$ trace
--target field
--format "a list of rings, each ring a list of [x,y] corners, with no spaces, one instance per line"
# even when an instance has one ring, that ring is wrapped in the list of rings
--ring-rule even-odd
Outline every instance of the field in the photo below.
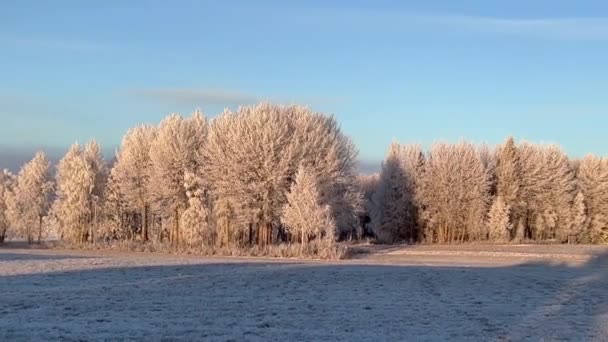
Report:
[[[159,254],[144,254],[110,251],[79,251],[12,248],[0,248],[0,340],[118,340],[151,341],[192,340],[229,341],[313,341],[493,340],[502,341],[541,340],[608,341],[608,248],[587,246],[465,246],[361,246],[355,259],[343,261],[274,260],[251,258],[208,258]]]

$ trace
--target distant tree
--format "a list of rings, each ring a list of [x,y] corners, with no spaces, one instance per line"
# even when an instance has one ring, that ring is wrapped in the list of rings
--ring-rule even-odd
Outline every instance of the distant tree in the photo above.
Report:
[[[180,240],[180,215],[186,208],[188,204],[188,199],[184,185],[184,176],[186,172],[194,172],[197,167],[197,158],[201,145],[205,138],[205,119],[196,112],[194,117],[190,120],[184,119],[179,114],[173,114],[165,118],[158,127],[156,135],[151,144],[150,154],[151,166],[151,183],[155,185],[150,188],[151,200],[165,218],[173,216],[172,240],[179,246]]]
[[[363,201],[357,185],[356,162],[356,151],[350,139],[344,136],[334,118],[315,113],[306,108],[295,106],[279,106],[268,104],[262,104],[251,107],[243,107],[234,113],[228,111],[214,118],[211,122],[204,154],[205,174],[210,184],[214,221],[224,228],[218,229],[218,235],[240,236],[243,242],[256,240],[260,246],[271,243],[281,236],[280,221],[281,212],[286,202],[286,197],[299,165],[306,165],[316,178],[322,203],[329,205],[340,234],[347,235],[352,234],[360,227],[359,218]],[[228,234],[220,233],[226,227],[234,232]]]
[[[126,202],[118,186],[115,175],[116,169],[112,167],[108,178],[101,207],[101,216],[98,237],[107,240],[124,240],[131,239],[134,233],[130,228],[128,224],[130,211],[127,209]]]
[[[209,223],[210,215],[208,204],[206,197],[206,191],[197,184],[196,176],[192,173],[186,173],[185,178],[185,182],[186,194],[188,198],[188,207],[183,213],[181,219],[183,223],[183,233],[185,243],[191,247],[203,245],[208,246],[213,245],[215,240],[215,235],[211,228]]]
[[[372,200],[379,188],[380,180],[380,173],[368,174],[370,175],[364,174],[359,175],[359,185],[360,191],[363,197],[363,211],[361,214],[361,222],[363,230],[363,237],[369,237],[374,236],[372,223],[371,222],[372,213],[374,212],[374,205]]]
[[[88,238],[90,219],[92,215],[91,199],[95,184],[96,175],[90,164],[85,157],[81,148],[78,144],[74,144],[60,162],[57,167],[57,175],[56,180],[57,186],[56,199],[53,205],[53,211],[59,222],[61,229],[61,238],[77,243],[84,243]]]
[[[573,243],[583,241],[585,240],[585,236],[588,230],[588,224],[584,194],[580,190],[575,197],[572,207],[571,215],[572,219],[570,231],[570,235],[568,238],[568,243]]]
[[[497,196],[492,205],[488,213],[488,239],[493,242],[508,242],[511,237],[511,233],[513,226],[510,220],[510,206],[503,200],[501,196]]]
[[[93,187],[89,201],[91,215],[89,225],[89,236],[94,243],[96,241],[100,222],[100,215],[102,210],[103,202],[109,174],[108,167],[104,159],[101,146],[94,140],[92,140],[86,144],[83,151],[83,156],[85,160],[89,165],[94,176],[94,180]]]
[[[139,126],[128,131],[123,140],[120,149],[117,154],[112,176],[121,197],[127,209],[133,212],[139,212],[139,229],[142,241],[148,241],[149,211],[151,202],[150,187],[150,177],[152,170],[152,161],[150,157],[150,148],[156,134],[156,128],[149,126]]]
[[[297,173],[293,184],[290,191],[287,195],[287,202],[283,209],[281,220],[291,235],[300,241],[302,249],[306,249],[311,239],[327,239],[332,242],[335,241],[335,224],[333,220],[329,206],[321,203],[321,197],[317,188],[317,181],[313,173],[308,170],[304,167],[300,167]]]
[[[515,226],[519,225],[521,207],[522,205],[520,195],[521,182],[519,154],[513,137],[508,137],[506,141],[496,150],[496,166],[495,170],[496,180],[496,196],[500,196],[506,205],[511,208],[509,221]]]
[[[423,215],[425,222],[425,237],[428,242],[446,243],[485,239],[487,233],[485,222],[489,198],[489,174],[481,154],[472,144],[463,142],[453,145],[440,143],[433,146],[425,162],[421,199],[424,210]]]
[[[15,181],[15,176],[6,169],[0,172],[0,243],[3,243],[6,237],[8,230],[10,226],[9,216],[7,203],[8,197],[13,188]]]
[[[417,163],[421,153],[420,148],[415,145],[413,149],[394,143],[390,147],[387,157],[382,166],[378,188],[373,197],[374,209],[372,213],[372,222],[376,236],[380,241],[390,243],[403,240],[412,241],[416,239],[418,226],[416,197],[416,178],[418,174]]]
[[[7,212],[11,226],[16,228],[17,235],[26,238],[29,244],[35,241],[40,242],[45,232],[43,230],[43,218],[47,215],[50,205],[50,197],[53,191],[53,184],[50,171],[50,163],[43,152],[38,152],[32,160],[23,166],[17,177],[15,187],[7,194]]]
[[[578,184],[585,201],[587,212],[587,241],[597,243],[608,242],[608,159],[600,158],[591,155],[584,158],[580,164],[577,175]]]
[[[522,212],[522,219],[525,223],[525,237],[537,240],[555,239],[562,242],[567,241],[571,224],[571,208],[576,192],[576,181],[567,156],[555,145],[541,146],[526,143],[522,143],[518,148],[520,157],[521,177],[522,181],[520,191],[522,202],[525,208]]]

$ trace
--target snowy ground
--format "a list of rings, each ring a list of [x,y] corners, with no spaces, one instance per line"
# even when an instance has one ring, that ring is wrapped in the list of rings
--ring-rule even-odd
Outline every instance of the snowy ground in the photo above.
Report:
[[[608,341],[608,248],[583,246],[435,246],[397,247],[363,246],[354,261],[322,262],[294,260],[231,259],[94,251],[37,250],[0,247],[0,340],[114,340],[159,341],[183,340],[286,341],[316,341],[493,340],[506,341],[537,340]]]

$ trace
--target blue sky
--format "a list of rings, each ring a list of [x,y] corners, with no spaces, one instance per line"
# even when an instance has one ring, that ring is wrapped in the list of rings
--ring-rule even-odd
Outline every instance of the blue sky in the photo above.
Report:
[[[211,117],[225,108],[264,100],[303,104],[338,117],[345,132],[355,140],[363,160],[381,160],[391,139],[428,145],[437,140],[456,141],[462,138],[494,145],[510,134],[519,139],[560,143],[570,155],[608,154],[608,3],[604,1],[315,1],[3,1],[0,14],[0,149],[9,154],[42,146],[60,151],[75,141],[84,142],[93,137],[112,150],[128,128],[142,122],[155,122],[172,111],[187,115],[198,107]]]

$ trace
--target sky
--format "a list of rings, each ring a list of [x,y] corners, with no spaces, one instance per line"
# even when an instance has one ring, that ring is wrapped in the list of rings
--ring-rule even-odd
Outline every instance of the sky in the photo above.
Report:
[[[211,118],[223,110],[262,101],[307,105],[316,111],[335,115],[359,148],[361,160],[375,163],[382,159],[391,140],[423,144],[426,148],[436,141],[456,142],[463,139],[495,145],[509,136],[535,142],[559,143],[571,156],[579,157],[589,153],[608,156],[608,1],[513,0],[509,1],[430,0],[426,1],[228,1],[89,1],[3,0],[0,12],[0,168],[42,147],[58,155],[73,143],[97,139],[111,155],[127,129],[141,123],[155,123],[172,111],[187,115],[199,108]]]

